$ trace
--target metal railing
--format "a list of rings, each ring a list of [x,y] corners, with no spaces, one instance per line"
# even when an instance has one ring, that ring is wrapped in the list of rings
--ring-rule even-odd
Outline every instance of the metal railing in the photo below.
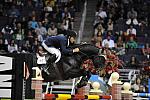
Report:
[[[86,17],[87,9],[87,0],[85,0],[83,14],[82,12],[82,17],[79,30],[78,33],[79,33],[78,36],[77,43],[80,43],[82,39],[84,28],[85,21]]]

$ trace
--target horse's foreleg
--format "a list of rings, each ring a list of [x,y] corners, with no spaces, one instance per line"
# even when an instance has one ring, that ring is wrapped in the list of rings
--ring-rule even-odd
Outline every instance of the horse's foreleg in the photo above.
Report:
[[[83,76],[82,77],[80,81],[77,85],[77,88],[80,88],[87,85],[89,78],[90,80],[91,74],[89,71],[85,71]]]

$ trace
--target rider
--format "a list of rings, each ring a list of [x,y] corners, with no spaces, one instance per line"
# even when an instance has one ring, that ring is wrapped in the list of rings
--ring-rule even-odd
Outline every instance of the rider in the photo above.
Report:
[[[45,39],[42,43],[42,45],[51,55],[52,53],[53,59],[52,57],[53,61],[50,62],[56,61],[54,62],[56,63],[60,60],[61,56],[61,54],[72,54],[76,52],[79,52],[79,48],[75,48],[75,49],[68,48],[69,44],[73,43],[75,40],[76,34],[77,36],[76,32],[70,30],[66,31],[68,33],[64,33],[68,35],[59,35],[47,37],[46,40]]]

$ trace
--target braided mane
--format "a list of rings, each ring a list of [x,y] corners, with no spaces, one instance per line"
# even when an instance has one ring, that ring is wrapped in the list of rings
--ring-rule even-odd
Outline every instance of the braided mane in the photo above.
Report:
[[[91,44],[83,44],[79,45],[79,47],[80,51],[86,53],[88,55],[98,54],[99,50],[99,48]]]

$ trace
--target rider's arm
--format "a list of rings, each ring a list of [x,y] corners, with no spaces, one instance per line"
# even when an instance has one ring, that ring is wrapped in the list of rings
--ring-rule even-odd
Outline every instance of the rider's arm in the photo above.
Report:
[[[73,49],[69,48],[67,48],[67,40],[62,40],[60,43],[61,47],[61,50],[63,54],[72,54],[73,53]]]

